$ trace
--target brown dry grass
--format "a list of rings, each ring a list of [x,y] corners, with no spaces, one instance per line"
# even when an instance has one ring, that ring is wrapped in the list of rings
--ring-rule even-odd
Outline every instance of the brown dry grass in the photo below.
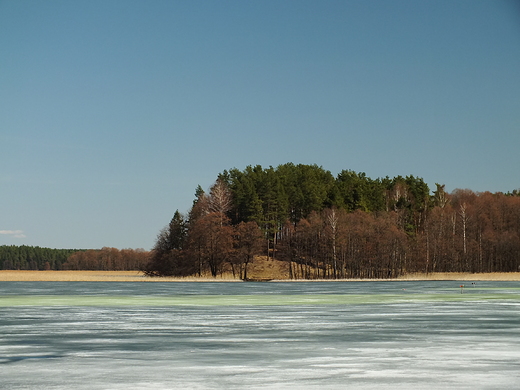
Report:
[[[437,273],[421,274],[410,274],[400,277],[399,280],[450,280],[473,281],[520,281],[520,272],[512,272],[508,273],[504,272],[488,273],[447,273],[435,272]]]
[[[230,281],[233,279],[225,275],[216,279],[212,278],[200,278],[196,277],[178,278],[169,277],[159,278],[153,278],[145,276],[142,272],[138,271],[22,271],[0,270],[0,281],[47,281],[68,282],[72,281],[97,282],[148,282],[171,281]]]
[[[247,275],[249,279],[272,279],[281,280],[288,279],[288,263],[276,260],[268,260],[267,257],[255,257],[254,261],[248,265],[248,271]]]
[[[2,270],[0,273],[0,282],[5,281],[76,281],[97,282],[101,281],[106,282],[160,282],[199,281],[238,281],[230,274],[225,274],[216,278],[206,277],[191,277],[181,278],[175,277],[153,278],[147,277],[140,272],[136,271],[18,271]],[[398,280],[450,280],[473,281],[520,281],[520,272],[514,272],[512,273],[483,273],[479,274],[463,273],[441,273],[419,274],[411,274],[400,277]],[[286,275],[286,264],[274,260],[254,263],[250,265],[248,276],[253,279],[272,279],[285,280],[279,275]]]
[[[143,274],[137,271],[22,271],[2,270],[0,273],[0,281],[138,281],[138,280],[142,281],[144,278]]]

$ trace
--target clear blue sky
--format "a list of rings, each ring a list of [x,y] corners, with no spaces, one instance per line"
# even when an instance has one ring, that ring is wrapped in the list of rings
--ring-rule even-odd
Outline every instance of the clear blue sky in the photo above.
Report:
[[[447,0],[421,1],[326,1],[284,0],[238,1],[0,0],[0,244],[29,245],[58,248],[151,248],[159,230],[169,222],[175,210],[188,212],[198,183],[206,190],[224,169],[243,169],[248,165],[276,166],[288,162],[319,165],[337,175],[343,168],[365,173],[370,177],[419,175],[433,188],[436,182],[446,185],[447,191],[463,187],[477,191],[506,192],[520,187],[520,1]]]

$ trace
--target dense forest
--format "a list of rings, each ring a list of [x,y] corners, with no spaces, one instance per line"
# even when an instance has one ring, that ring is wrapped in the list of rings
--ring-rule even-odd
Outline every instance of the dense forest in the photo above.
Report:
[[[316,165],[296,165],[289,163],[275,167],[248,166],[245,170],[232,169],[219,174],[214,184],[206,194],[200,186],[196,190],[193,206],[186,216],[175,212],[170,224],[159,233],[145,272],[153,276],[178,275],[218,275],[228,268],[236,277],[247,278],[247,266],[255,256],[262,255],[286,262],[290,278],[389,278],[412,272],[505,272],[520,271],[520,194],[517,189],[509,194],[456,190],[448,194],[439,183],[432,193],[423,179],[414,176],[372,179],[361,173],[345,170],[336,176]]]
[[[120,250],[116,248],[105,247],[99,250],[94,250],[78,251],[71,254],[63,265],[63,270],[101,270],[105,271],[110,270],[124,271],[125,270],[140,270],[145,267],[149,260],[149,252],[139,249],[124,249]]]
[[[99,250],[55,249],[45,248],[30,246],[0,246],[0,261],[1,269],[10,270],[140,270],[149,262],[149,253],[141,249],[136,250],[130,249],[119,250],[115,248],[103,248]]]
[[[15,245],[7,246],[0,246],[0,263],[1,269],[12,270],[58,270],[62,269],[62,265],[66,262],[69,256],[77,251],[77,249],[57,249],[43,248],[36,246],[13,246]]]

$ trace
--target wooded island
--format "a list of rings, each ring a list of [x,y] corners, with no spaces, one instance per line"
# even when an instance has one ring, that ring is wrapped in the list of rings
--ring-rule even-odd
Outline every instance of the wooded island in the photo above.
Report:
[[[248,280],[247,268],[254,256],[262,255],[268,258],[286,262],[290,279],[395,278],[408,273],[453,272],[519,272],[520,260],[520,193],[516,190],[511,193],[475,193],[470,190],[455,190],[449,195],[439,183],[432,194],[423,179],[414,176],[372,179],[361,173],[345,170],[336,176],[316,165],[296,165],[289,163],[275,167],[248,166],[245,170],[232,169],[219,174],[209,193],[197,188],[192,209],[185,216],[176,211],[169,225],[160,232],[145,271],[150,276],[218,275],[228,267],[236,277]]]

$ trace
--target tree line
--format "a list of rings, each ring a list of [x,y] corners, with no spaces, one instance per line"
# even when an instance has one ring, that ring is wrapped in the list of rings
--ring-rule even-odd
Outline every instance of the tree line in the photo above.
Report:
[[[60,249],[42,248],[38,246],[26,246],[4,245],[0,247],[0,263],[1,269],[10,270],[57,270],[62,269],[62,265],[66,262],[69,256],[79,250],[75,249]]]
[[[177,210],[168,226],[160,231],[152,251],[109,248],[90,250],[44,248],[28,246],[0,246],[0,266],[4,269],[37,270],[142,270],[150,276],[218,275],[227,270],[238,278],[247,279],[247,268],[255,256],[261,255],[286,262],[289,278],[389,278],[412,272],[518,272],[520,264],[520,193],[518,189],[508,193],[476,192],[458,189],[448,194],[443,185],[436,184],[436,188],[432,193],[422,178],[412,176],[372,179],[361,173],[345,170],[336,176],[316,165],[296,165],[289,163],[275,167],[248,166],[243,172],[235,168],[221,173],[207,193],[198,185],[192,207],[185,216]]]
[[[66,262],[62,265],[62,269],[67,270],[122,271],[129,270],[141,270],[149,263],[149,252],[142,249],[124,249],[120,250],[116,248],[108,247],[104,247],[100,249],[80,251],[75,252],[68,257]]]
[[[139,249],[125,249],[121,250],[114,248],[105,247],[101,249],[92,250],[76,249],[59,249],[43,248],[36,246],[5,246],[0,246],[0,263],[3,270],[141,270],[149,263],[149,252]]]
[[[443,185],[437,184],[432,194],[423,179],[414,176],[372,179],[361,173],[345,170],[335,176],[320,166],[289,163],[275,167],[248,166],[243,172],[235,168],[221,172],[207,194],[200,186],[196,189],[193,206],[186,216],[176,211],[169,225],[159,233],[145,270],[148,275],[156,276],[169,275],[217,275],[229,268],[236,277],[247,278],[247,266],[257,254],[286,261],[290,278],[389,278],[412,272],[503,272],[518,271],[520,264],[520,198],[518,190],[508,193],[475,193],[470,190],[457,190],[447,194]]]

